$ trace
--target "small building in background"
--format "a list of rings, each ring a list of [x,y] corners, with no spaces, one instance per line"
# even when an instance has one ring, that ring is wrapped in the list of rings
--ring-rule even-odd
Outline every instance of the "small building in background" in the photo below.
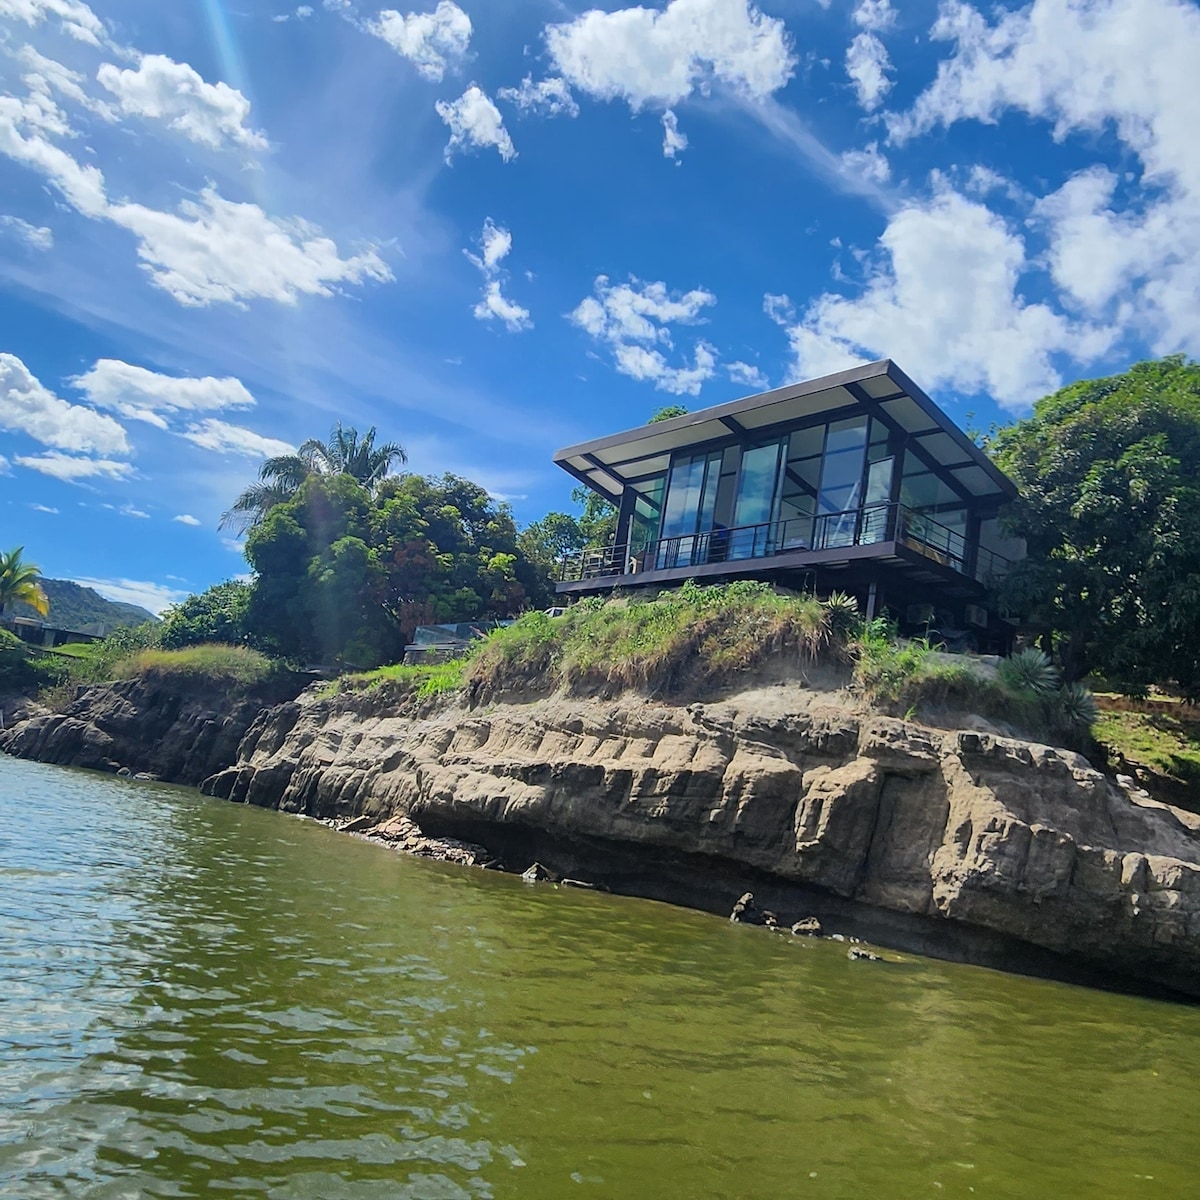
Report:
[[[824,594],[839,590],[855,596],[868,617],[888,612],[906,627],[935,627],[984,648],[1006,642],[1011,629],[994,608],[990,587],[1024,552],[1024,544],[1003,537],[997,519],[1017,488],[953,421],[889,359],[568,447],[555,454],[555,463],[619,509],[615,544],[564,560],[557,592],[568,597],[613,589],[754,578]]]

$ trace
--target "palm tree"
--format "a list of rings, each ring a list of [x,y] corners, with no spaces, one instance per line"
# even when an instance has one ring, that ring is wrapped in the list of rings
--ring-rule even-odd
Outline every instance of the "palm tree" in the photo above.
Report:
[[[372,491],[389,473],[393,464],[407,462],[406,452],[400,444],[390,442],[375,446],[376,430],[373,426],[361,438],[355,427],[344,427],[339,421],[325,443],[316,438],[305,441],[295,453],[267,459],[259,469],[259,481],[245,489],[221,518],[220,527],[232,526],[244,530],[260,523],[274,506],[292,498],[306,479],[313,474],[347,474]]]
[[[0,550],[0,616],[4,613],[10,603],[22,602],[30,606],[44,618],[49,612],[49,601],[38,581],[41,571],[36,565],[22,561],[23,546],[6,553]]]

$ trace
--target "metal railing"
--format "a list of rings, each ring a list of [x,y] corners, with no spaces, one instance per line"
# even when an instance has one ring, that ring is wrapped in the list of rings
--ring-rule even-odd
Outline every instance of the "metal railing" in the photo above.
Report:
[[[706,565],[766,558],[793,552],[822,551],[896,541],[934,561],[985,583],[1005,573],[1009,560],[979,547],[973,564],[969,564],[969,546],[962,534],[903,504],[887,503],[826,514],[663,538],[643,545],[622,544],[563,558],[560,566],[559,582],[634,576],[647,571],[683,569]]]

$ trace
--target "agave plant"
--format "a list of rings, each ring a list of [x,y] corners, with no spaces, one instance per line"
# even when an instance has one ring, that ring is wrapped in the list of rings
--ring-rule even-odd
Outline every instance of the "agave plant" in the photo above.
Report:
[[[1080,683],[1074,682],[1063,686],[1055,697],[1059,716],[1065,724],[1083,728],[1090,728],[1098,718],[1099,712],[1094,695]]]
[[[1060,682],[1060,675],[1047,655],[1035,647],[1030,647],[1015,653],[999,665],[998,674],[1001,682],[1011,690],[1028,693],[1042,698],[1055,692]]]
[[[857,599],[841,591],[834,591],[823,604],[831,631],[836,635],[845,635],[855,628],[859,620],[859,611]]]

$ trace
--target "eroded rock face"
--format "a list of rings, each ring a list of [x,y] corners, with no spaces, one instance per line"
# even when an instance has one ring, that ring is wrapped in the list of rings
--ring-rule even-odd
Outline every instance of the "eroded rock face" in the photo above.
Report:
[[[881,716],[862,716],[798,685],[756,690],[722,702],[679,707],[632,698],[611,702],[547,699],[478,711],[356,698],[322,700],[308,695],[262,714],[245,735],[235,764],[203,782],[207,794],[326,818],[405,816],[429,833],[462,837],[485,847],[550,837],[583,850],[681,860],[876,906],[884,910],[994,932],[1094,965],[1200,996],[1200,818],[1122,789],[1073,753],[984,733],[937,730]]]
[[[56,764],[153,776],[167,781],[194,785],[237,760],[237,749],[248,728],[266,706],[277,704],[290,686],[284,682],[259,691],[232,696],[213,688],[148,677],[82,688],[72,703],[61,713],[40,713],[0,733],[0,750],[18,757]],[[290,687],[291,694],[298,690],[298,683]]]

